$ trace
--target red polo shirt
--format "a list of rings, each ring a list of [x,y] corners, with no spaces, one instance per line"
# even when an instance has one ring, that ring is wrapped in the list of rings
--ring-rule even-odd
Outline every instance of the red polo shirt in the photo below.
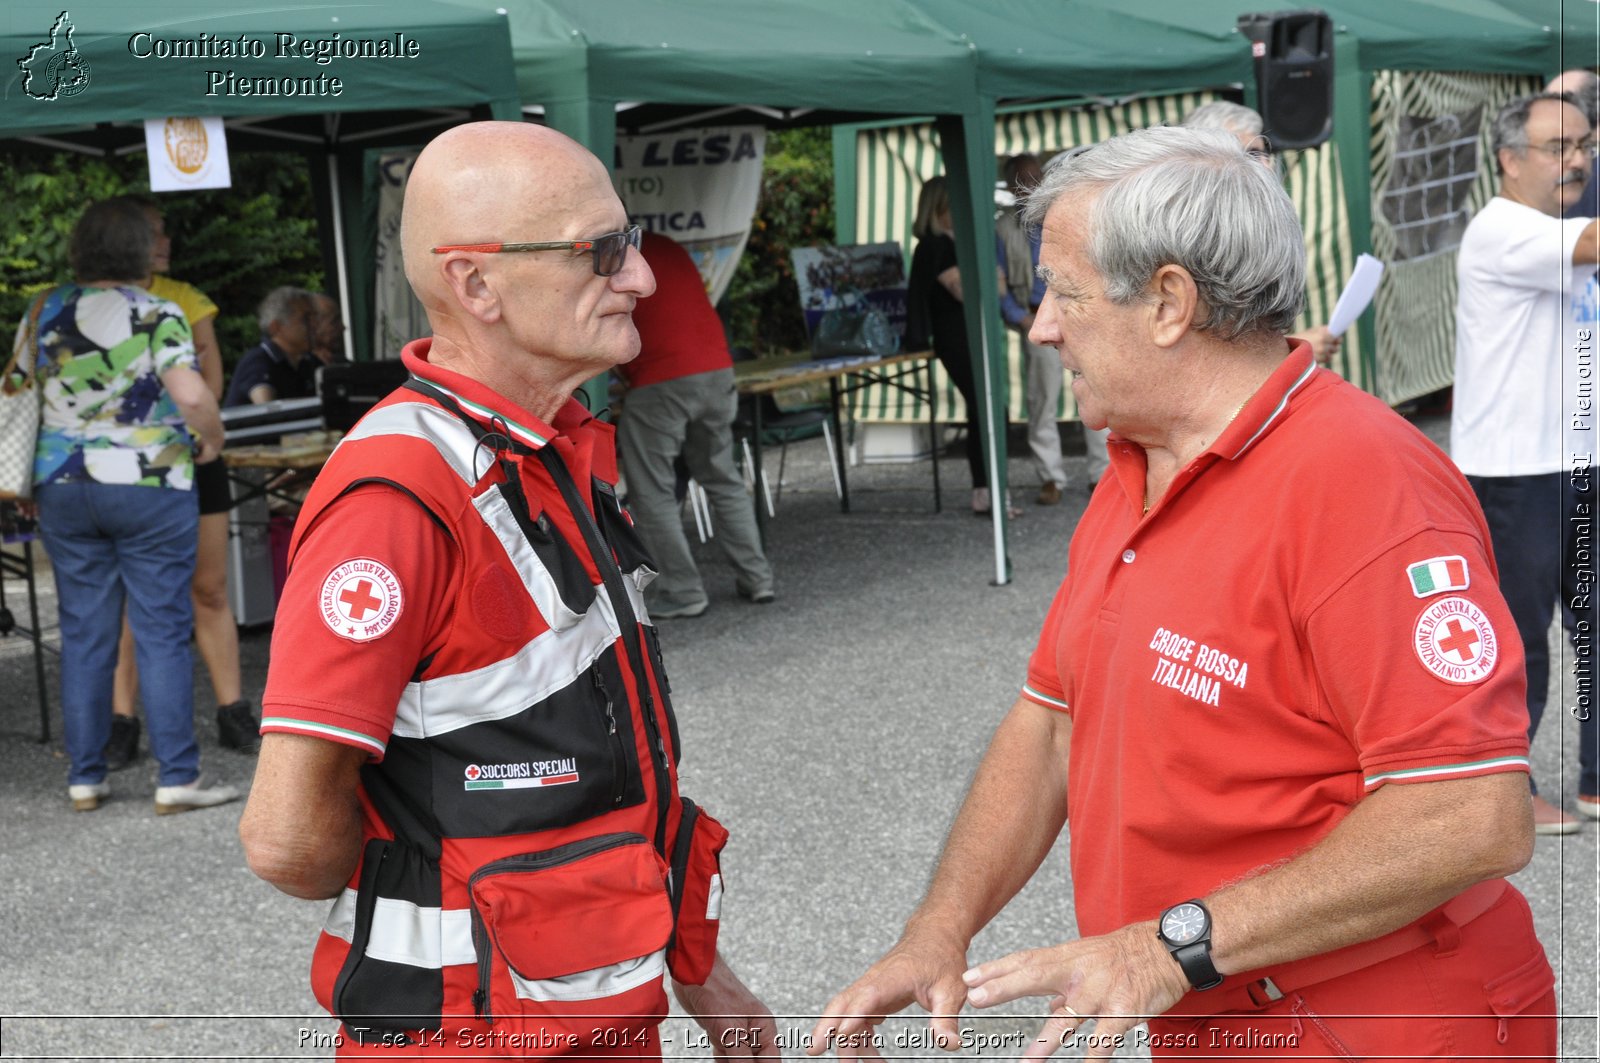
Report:
[[[656,277],[656,292],[637,303],[632,316],[641,340],[641,351],[635,359],[615,368],[631,387],[641,387],[733,366],[720,317],[709,300],[701,274],[689,252],[670,238],[648,231],[642,237],[641,251]]]
[[[1103,934],[1300,852],[1325,836],[1363,795],[1379,786],[1528,769],[1522,645],[1500,594],[1481,512],[1468,485],[1444,453],[1382,403],[1316,366],[1300,343],[1208,450],[1183,469],[1149,515],[1141,515],[1147,462],[1140,446],[1112,438],[1112,474],[1096,492],[1071,541],[1069,571],[1046,618],[1023,696],[1072,715],[1068,789],[1074,892],[1081,934]]]

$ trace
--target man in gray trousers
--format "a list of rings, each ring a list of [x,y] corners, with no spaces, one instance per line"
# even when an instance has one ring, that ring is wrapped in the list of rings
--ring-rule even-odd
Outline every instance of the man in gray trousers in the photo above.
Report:
[[[762,550],[752,505],[733,461],[732,425],[738,409],[731,360],[722,326],[691,256],[667,236],[646,232],[640,247],[657,280],[656,293],[637,304],[632,315],[642,343],[639,357],[616,368],[630,386],[619,426],[619,446],[628,487],[628,505],[660,575],[646,591],[646,604],[653,619],[695,618],[706,611],[710,600],[689,548],[675,492],[677,459],[681,454],[690,475],[704,488],[712,511],[715,536],[737,572],[736,591],[746,600],[763,605],[775,599],[772,570]]]

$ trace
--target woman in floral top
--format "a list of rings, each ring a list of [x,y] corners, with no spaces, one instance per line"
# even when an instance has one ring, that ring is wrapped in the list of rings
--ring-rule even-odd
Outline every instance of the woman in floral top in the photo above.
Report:
[[[198,511],[192,486],[194,463],[219,454],[224,436],[216,401],[198,371],[190,329],[179,307],[136,286],[149,272],[152,232],[141,209],[125,200],[91,205],[74,230],[69,254],[77,281],[41,295],[24,326],[34,335],[44,404],[34,477],[40,529],[57,584],[63,644],[73,649],[73,666],[62,670],[64,738],[69,759],[69,796],[77,810],[92,810],[109,795],[104,750],[110,726],[112,678],[124,598],[136,638],[141,688],[159,773],[154,809],[161,814],[221,803],[238,797],[230,787],[203,787],[193,726],[190,580],[195,566]]]

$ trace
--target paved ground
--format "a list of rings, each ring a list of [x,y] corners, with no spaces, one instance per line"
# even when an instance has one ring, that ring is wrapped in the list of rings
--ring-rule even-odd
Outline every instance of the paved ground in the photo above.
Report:
[[[702,551],[714,606],[702,619],[664,623],[662,637],[687,751],[684,789],[728,820],[735,834],[726,855],[725,951],[794,1038],[817,1008],[888,946],[920,892],[960,794],[996,721],[1015,696],[1033,639],[1064,565],[1067,538],[1084,501],[1080,492],[1054,510],[1030,505],[1014,527],[1012,584],[992,587],[989,525],[966,514],[962,490],[942,515],[930,512],[926,465],[860,468],[852,477],[857,513],[839,514],[816,441],[790,451],[789,478],[771,540],[781,596],[770,608],[742,604],[713,546]],[[74,815],[65,801],[60,746],[37,744],[31,662],[16,638],[0,640],[0,905],[9,914],[0,941],[0,1016],[0,1058],[319,1057],[333,1028],[306,990],[306,961],[324,907],[283,897],[245,871],[235,833],[239,806],[158,819],[151,814],[152,770],[148,760],[112,777],[115,800],[93,815]],[[1596,828],[1572,838],[1540,840],[1533,864],[1516,878],[1535,906],[1541,937],[1561,979],[1565,1058],[1596,1057]],[[1034,882],[974,945],[975,959],[1061,940],[1074,932],[1063,841]],[[1553,711],[1533,755],[1547,794],[1558,792],[1574,732]],[[207,775],[245,787],[254,762],[216,747],[214,725],[203,710],[198,717]],[[243,639],[247,689],[258,692],[264,675],[270,636],[257,630]],[[941,462],[947,484],[965,482],[964,462],[954,453]],[[672,1054],[686,1054],[683,1019],[665,1026]],[[1020,1028],[1014,1016],[986,1027],[995,1036]],[[209,689],[199,680],[196,704],[209,705]],[[1012,476],[1032,479],[1019,461]]]

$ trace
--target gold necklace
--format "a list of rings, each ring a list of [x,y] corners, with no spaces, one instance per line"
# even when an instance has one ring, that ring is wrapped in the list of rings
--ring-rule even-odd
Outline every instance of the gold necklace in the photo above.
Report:
[[[1232,413],[1224,426],[1224,431],[1237,417],[1248,403],[1250,397],[1247,397]],[[1147,483],[1143,499],[1142,515],[1148,515],[1151,509],[1151,502]]]

